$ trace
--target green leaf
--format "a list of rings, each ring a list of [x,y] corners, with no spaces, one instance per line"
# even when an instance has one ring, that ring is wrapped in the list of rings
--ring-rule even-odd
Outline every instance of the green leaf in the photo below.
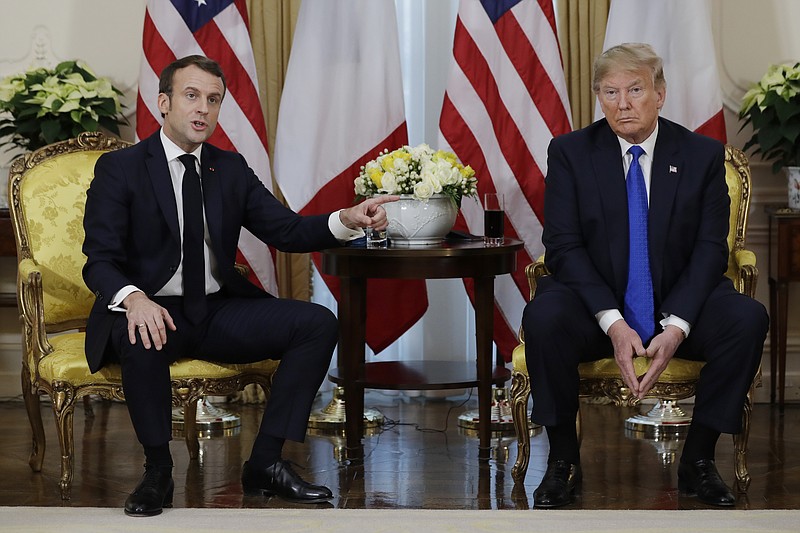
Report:
[[[787,101],[782,98],[778,98],[774,105],[777,119],[779,123],[784,123],[800,113],[800,107],[794,102]]]
[[[58,120],[45,120],[41,122],[41,133],[47,144],[55,142],[62,139],[60,135],[61,133],[61,128],[60,124]]]
[[[84,130],[92,132],[97,131],[98,126],[98,122],[88,114],[83,116],[80,123]]]

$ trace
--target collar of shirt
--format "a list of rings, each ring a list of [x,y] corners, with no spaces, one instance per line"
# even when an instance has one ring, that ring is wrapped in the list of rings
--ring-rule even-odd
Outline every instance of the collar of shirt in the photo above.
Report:
[[[654,151],[659,129],[658,121],[654,130],[648,138],[638,145],[644,150],[644,154],[638,159],[643,172],[647,192],[649,201],[651,177],[651,171]],[[618,136],[623,164],[624,175],[626,177],[632,161],[633,156],[627,152],[633,144]]]
[[[184,150],[179,147],[171,140],[167,137],[162,128],[160,131],[160,137],[166,156],[167,161],[170,162],[177,160],[178,157],[186,153]],[[191,153],[196,157],[198,162],[202,160],[201,156],[203,145],[201,144],[198,148]]]

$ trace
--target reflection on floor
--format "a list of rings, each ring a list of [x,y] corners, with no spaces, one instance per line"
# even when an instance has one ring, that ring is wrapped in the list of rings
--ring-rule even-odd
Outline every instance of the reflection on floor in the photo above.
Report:
[[[299,465],[298,469],[308,480],[329,485],[337,496],[330,504],[339,508],[519,509],[532,507],[532,492],[543,475],[547,450],[546,435],[537,433],[532,440],[531,465],[524,485],[515,486],[510,473],[517,453],[514,436],[496,436],[491,461],[479,463],[476,437],[458,428],[458,418],[465,410],[477,408],[474,398],[426,399],[421,396],[411,398],[372,391],[367,394],[365,405],[379,410],[386,418],[385,426],[364,438],[364,463],[350,463],[342,458],[343,437],[335,434],[309,435],[304,444],[288,443],[284,455]],[[607,405],[582,406],[584,434],[582,446],[583,485],[572,509],[689,509],[705,507],[693,500],[679,496],[677,489],[677,457],[681,442],[655,442],[626,435],[623,421],[634,412]],[[75,472],[70,506],[120,507],[141,476],[143,457],[132,431],[124,404],[93,401],[94,417],[87,417],[81,405],[75,412]],[[261,407],[233,404],[225,407],[242,415],[242,428],[234,435],[202,440],[199,462],[190,462],[183,442],[177,438],[171,445],[175,464],[175,507],[293,507],[278,499],[243,497],[239,480],[242,461],[246,460],[260,419]],[[740,497],[737,509],[800,509],[800,455],[788,451],[800,449],[800,405],[789,404],[781,415],[775,407],[759,403],[754,407],[748,463],[753,480],[748,494]],[[28,466],[31,432],[21,400],[0,402],[0,505],[60,506],[58,442],[47,405],[42,405],[48,442],[43,472],[34,474]],[[724,479],[733,486],[732,440],[724,436],[717,449],[717,462]],[[329,397],[318,399],[321,408]]]

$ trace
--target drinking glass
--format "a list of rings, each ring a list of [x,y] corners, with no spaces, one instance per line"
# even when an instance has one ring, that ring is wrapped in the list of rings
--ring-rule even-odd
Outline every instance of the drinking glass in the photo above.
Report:
[[[487,246],[497,246],[503,244],[504,240],[504,210],[503,195],[498,193],[485,193],[483,206],[484,210],[484,244]]]
[[[364,229],[366,236],[366,247],[374,249],[381,248],[388,248],[388,238],[386,229],[378,230],[368,227]]]

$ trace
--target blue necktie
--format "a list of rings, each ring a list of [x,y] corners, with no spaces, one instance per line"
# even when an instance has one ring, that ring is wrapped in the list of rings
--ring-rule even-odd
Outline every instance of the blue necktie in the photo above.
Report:
[[[627,151],[633,156],[626,180],[629,215],[629,259],[628,280],[625,296],[624,317],[626,321],[639,335],[643,343],[650,339],[654,332],[654,314],[653,291],[648,249],[648,199],[642,170],[638,158],[645,152],[640,146],[634,145]]]
[[[192,323],[197,324],[202,320],[206,313],[204,252],[204,233],[203,202],[200,178],[196,169],[196,157],[190,154],[185,154],[178,157],[185,168],[182,190],[184,219],[183,228],[183,301],[184,313]]]

